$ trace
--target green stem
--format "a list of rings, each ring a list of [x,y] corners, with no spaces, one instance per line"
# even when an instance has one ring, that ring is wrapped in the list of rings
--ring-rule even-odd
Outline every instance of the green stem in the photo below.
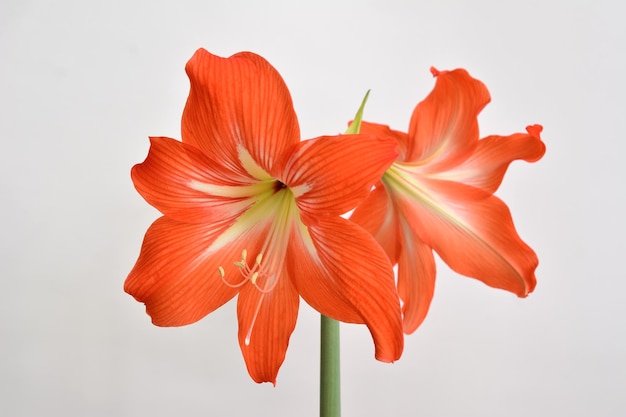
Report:
[[[340,382],[340,354],[339,331],[339,322],[321,314],[321,346],[320,369],[320,417],[340,417],[341,413]],[[357,112],[353,121],[347,129],[346,134],[359,134],[363,111],[369,95],[369,90],[368,90]]]
[[[340,417],[341,413],[340,384],[340,357],[339,334],[339,322],[322,315],[321,318],[321,346],[320,369],[320,417]]]

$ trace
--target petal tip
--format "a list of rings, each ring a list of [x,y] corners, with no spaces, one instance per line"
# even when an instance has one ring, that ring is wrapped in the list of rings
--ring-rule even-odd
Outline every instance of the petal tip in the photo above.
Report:
[[[260,384],[271,383],[273,388],[276,388],[276,378],[270,379],[258,379],[252,376],[251,376],[254,381],[258,384]]]
[[[531,137],[535,139],[535,150],[534,155],[530,156],[525,159],[529,162],[534,162],[542,158],[546,151],[546,147],[541,138],[541,133],[543,129],[543,126],[539,124],[535,124],[526,127],[526,130]]]
[[[379,361],[384,363],[388,363],[392,364],[396,361],[400,359],[402,352],[401,350],[400,353],[397,353],[393,355],[375,353],[375,359]]]
[[[430,69],[430,71],[433,76],[433,77],[437,77],[441,72],[433,66],[431,66]]]
[[[543,130],[543,126],[539,124],[535,124],[526,127],[527,132],[532,136],[541,139],[540,135]]]

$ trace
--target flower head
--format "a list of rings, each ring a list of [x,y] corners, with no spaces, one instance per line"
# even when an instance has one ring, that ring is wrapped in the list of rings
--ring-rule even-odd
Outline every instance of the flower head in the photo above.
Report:
[[[185,66],[192,86],[182,119],[182,142],[163,137],[151,138],[151,147],[146,160],[132,168],[132,178],[138,192],[163,214],[147,231],[138,260],[125,282],[125,290],[144,304],[154,324],[161,326],[180,326],[195,322],[238,295],[239,343],[250,375],[257,382],[269,381],[274,383],[296,321],[300,296],[320,313],[340,321],[366,324],[373,335],[378,360],[393,361],[399,358],[403,345],[401,316],[391,265],[384,252],[368,232],[340,216],[365,198],[371,187],[396,158],[395,141],[371,135],[322,137],[301,142],[298,124],[289,93],[281,77],[267,61],[253,53],[240,53],[225,59],[200,49]]]
[[[433,250],[456,272],[480,280],[490,286],[507,290],[523,297],[532,292],[536,285],[535,271],[538,261],[532,249],[522,241],[515,230],[509,210],[503,201],[493,195],[499,186],[509,164],[514,160],[536,161],[544,155],[545,147],[540,138],[541,125],[527,126],[527,132],[504,136],[489,136],[479,140],[477,116],[491,98],[485,86],[462,69],[441,72],[432,69],[437,79],[434,89],[414,110],[407,133],[392,130],[387,126],[363,122],[360,132],[395,137],[399,144],[399,158],[384,174],[381,181],[368,198],[354,212],[351,219],[371,232],[382,245],[393,264],[398,264],[397,289],[403,303],[404,329],[407,334],[415,331],[427,314],[434,291],[435,269]]]

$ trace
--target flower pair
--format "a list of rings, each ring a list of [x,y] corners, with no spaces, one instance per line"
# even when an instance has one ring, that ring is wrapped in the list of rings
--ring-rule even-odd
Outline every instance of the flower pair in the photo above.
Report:
[[[153,138],[147,159],[132,169],[132,179],[139,193],[164,215],[148,228],[137,263],[125,281],[125,290],[146,305],[147,312],[158,326],[179,326],[195,322],[236,296],[240,346],[250,375],[256,382],[274,382],[296,322],[300,296],[320,313],[340,321],[365,324],[373,336],[376,359],[389,362],[399,359],[403,348],[403,332],[414,331],[426,314],[432,293],[435,272],[431,249],[435,249],[454,270],[524,296],[534,288],[533,272],[537,262],[534,253],[517,237],[505,205],[492,195],[512,159],[536,160],[544,153],[538,127],[529,128],[529,133],[478,140],[476,116],[489,99],[485,87],[461,70],[440,73],[433,93],[415,110],[408,136],[383,126],[363,123],[360,134],[319,137],[302,142],[290,95],[280,75],[263,58],[251,53],[241,53],[225,59],[198,49],[185,68],[192,84],[182,120],[182,142],[167,138]],[[397,289],[392,266],[397,263],[399,275]],[[350,221],[340,216],[357,207]]]

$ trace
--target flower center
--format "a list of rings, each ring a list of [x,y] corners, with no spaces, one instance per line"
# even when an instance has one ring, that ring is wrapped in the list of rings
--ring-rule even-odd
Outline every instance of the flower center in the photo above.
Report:
[[[274,182],[274,191],[275,193],[278,192],[287,187],[285,184],[280,181],[276,180]]]
[[[420,180],[420,175],[418,175],[413,167],[400,163],[394,162],[383,175],[382,181],[390,192],[399,192],[402,194],[410,196],[425,206],[433,209],[437,208],[436,196],[432,195]]]
[[[293,225],[299,221],[298,211],[293,194],[289,188],[282,182],[275,180],[272,186],[275,191],[261,198],[241,216],[234,225],[217,240],[224,239],[216,247],[222,246],[226,240],[235,241],[244,241],[259,238],[263,238],[263,243],[254,247],[259,248],[254,261],[249,262],[247,247],[242,250],[240,259],[234,261],[233,265],[238,268],[243,280],[238,282],[233,282],[226,277],[226,272],[223,266],[218,266],[218,272],[224,283],[233,288],[237,288],[248,282],[252,284],[260,291],[264,293],[270,292],[275,286],[277,278],[284,264],[290,232]]]
[[[410,201],[410,204],[401,204],[401,212],[403,217],[407,219],[407,211],[414,211],[418,206],[429,211],[429,212],[457,228],[466,230],[466,233],[471,233],[472,227],[463,216],[456,213],[448,206],[455,203],[448,200],[445,194],[439,194],[429,188],[433,186],[427,181],[446,181],[432,176],[421,174],[414,166],[397,162],[392,164],[388,170],[384,173],[382,180],[390,194],[395,194],[397,199]]]

